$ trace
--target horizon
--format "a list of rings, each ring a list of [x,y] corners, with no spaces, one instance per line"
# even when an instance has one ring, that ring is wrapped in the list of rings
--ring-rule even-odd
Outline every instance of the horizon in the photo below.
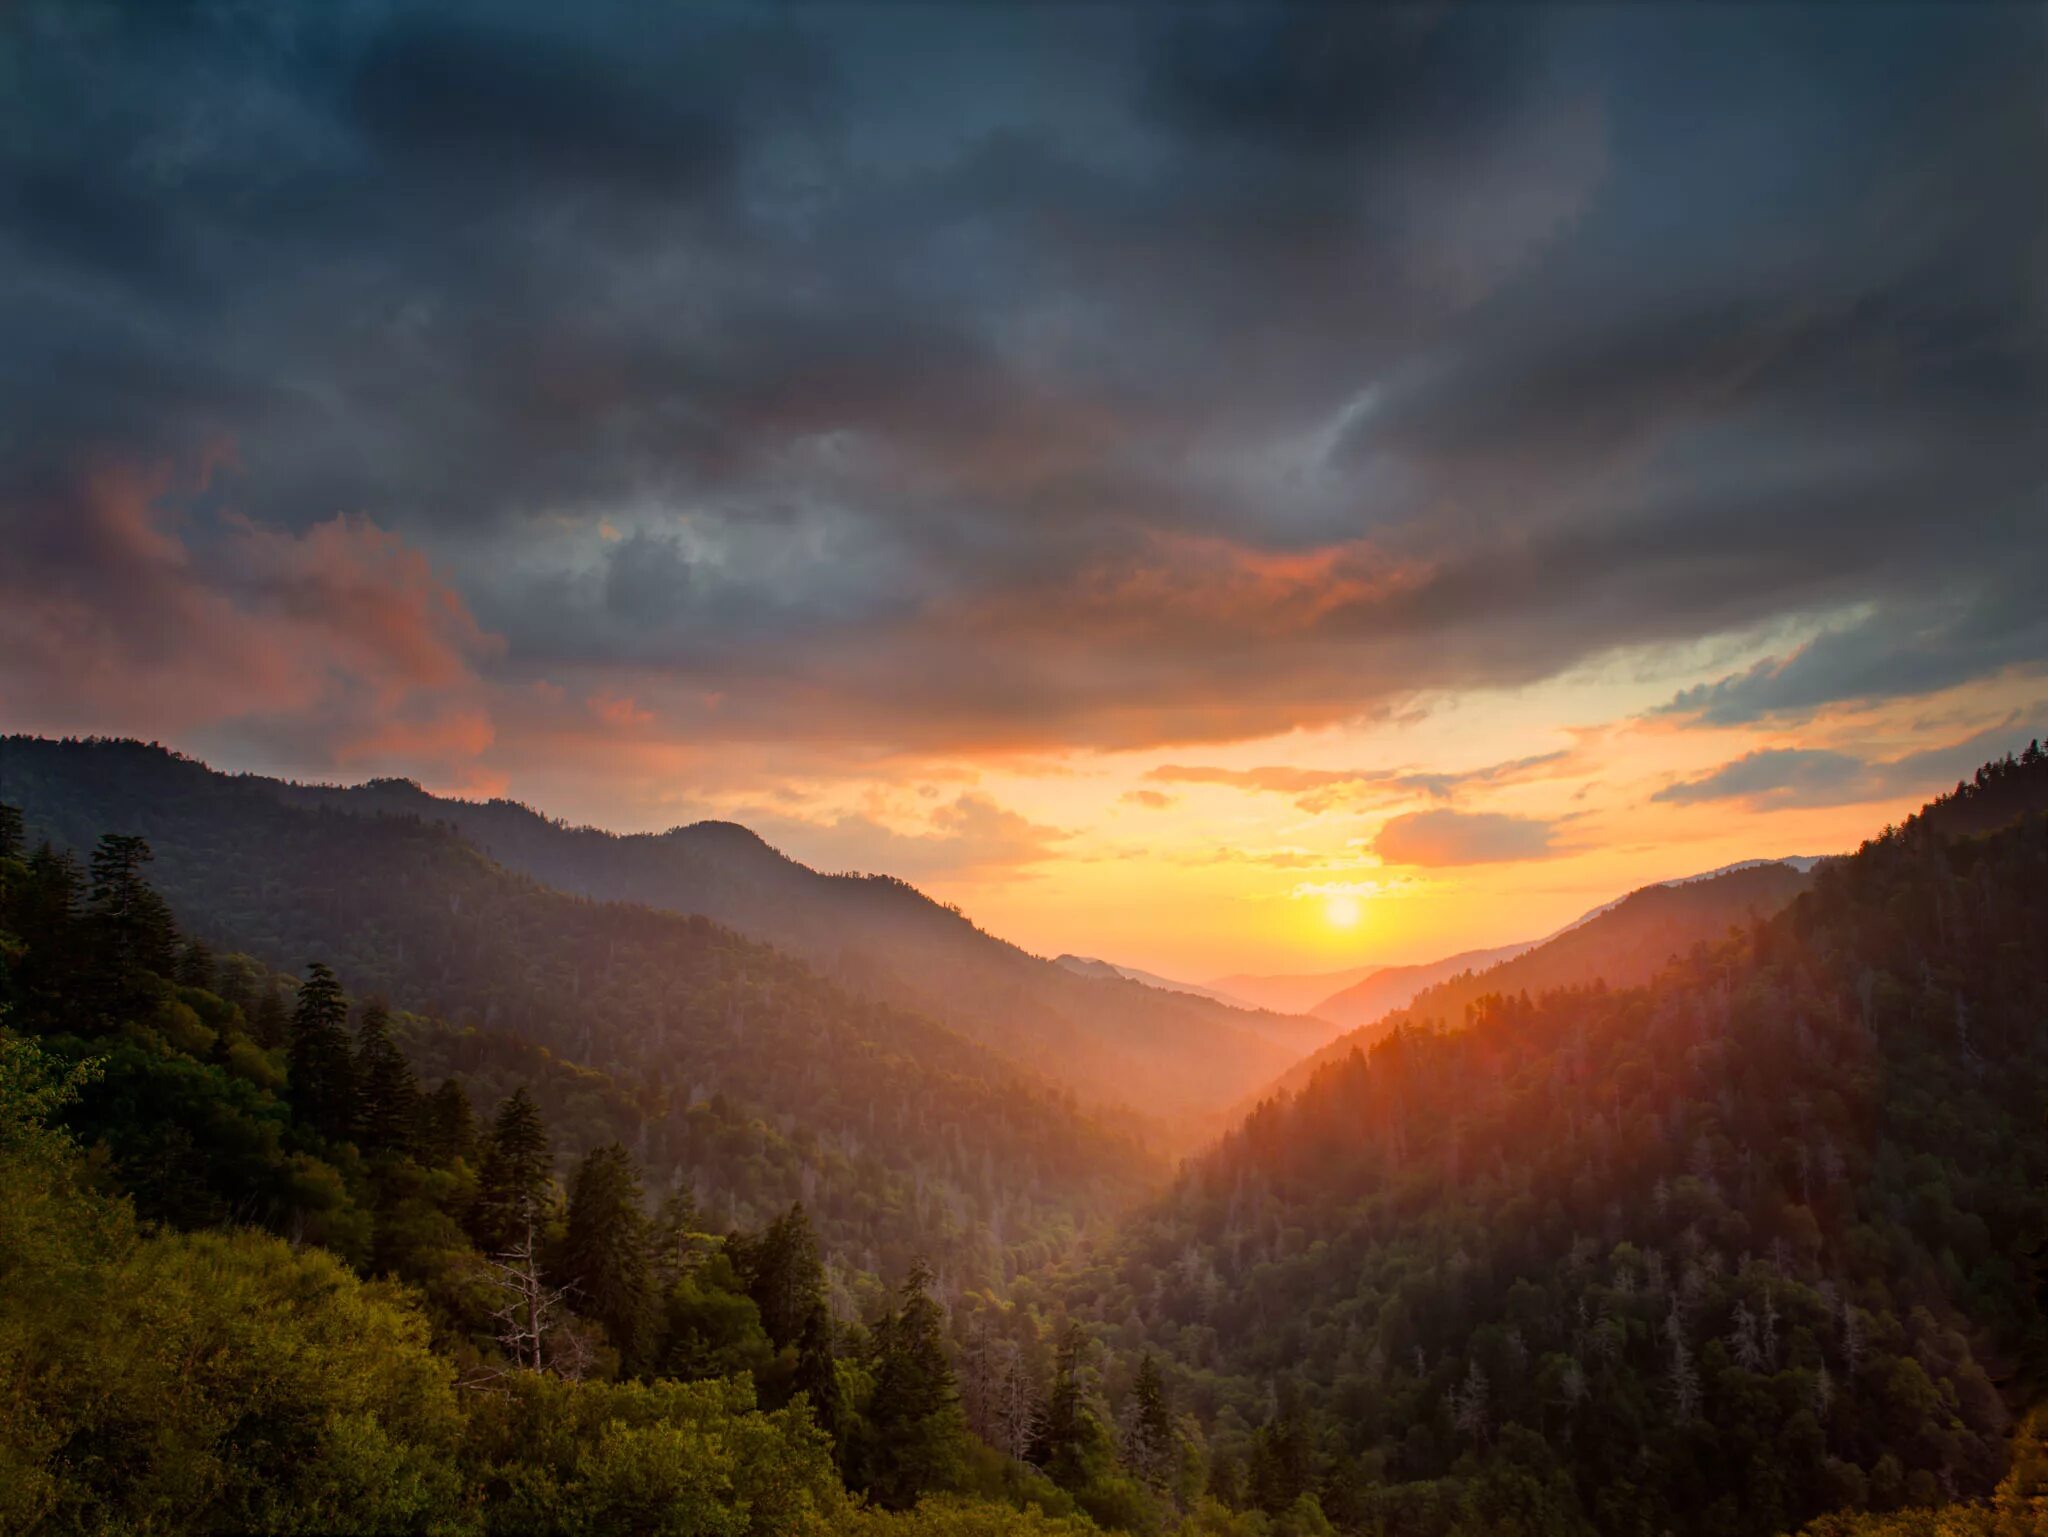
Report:
[[[733,820],[813,868],[894,874],[1035,954],[1082,954],[1188,981],[1418,961],[1533,938],[1628,890],[1747,859],[1846,851],[2048,721],[2047,289],[2041,284],[2044,14],[2031,8],[1363,9],[704,7],[685,12],[449,4],[408,10],[25,5],[3,24],[22,87],[2,102],[0,316],[15,355],[0,377],[0,730],[157,737],[223,769],[348,782],[393,775],[626,833]]]

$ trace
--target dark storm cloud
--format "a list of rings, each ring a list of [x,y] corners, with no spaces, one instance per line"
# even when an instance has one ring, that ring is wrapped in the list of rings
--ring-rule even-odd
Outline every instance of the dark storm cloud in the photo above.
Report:
[[[185,583],[230,583],[244,517],[289,539],[355,514],[425,553],[503,650],[480,664],[502,683],[622,669],[647,709],[718,693],[714,732],[1025,744],[1216,739],[1387,709],[1413,691],[1529,682],[1618,646],[1694,638],[1798,615],[1846,615],[1802,651],[1679,697],[1673,709],[1720,722],[1938,687],[2041,659],[2048,382],[2043,18],[2022,8],[1547,11],[1534,7],[969,8],[25,4],[4,20],[9,88],[0,120],[0,518],[46,533],[110,467],[204,487],[155,512]],[[21,539],[21,583],[117,605],[137,566],[99,563],[87,540]]]
[[[1866,758],[1828,749],[1778,748],[1757,750],[1694,779],[1674,782],[1653,794],[1652,800],[1681,805],[1739,802],[1756,809],[1848,805],[1937,791],[1966,777],[1988,759],[2019,750],[2030,736],[2010,722],[1962,740],[1887,760]]]

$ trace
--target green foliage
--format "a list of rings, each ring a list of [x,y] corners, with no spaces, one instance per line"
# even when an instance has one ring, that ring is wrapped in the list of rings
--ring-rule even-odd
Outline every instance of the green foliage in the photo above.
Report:
[[[899,1290],[896,1308],[881,1320],[874,1331],[873,1384],[854,1459],[859,1483],[879,1505],[892,1509],[906,1509],[924,1490],[953,1488],[961,1476],[967,1430],[958,1404],[953,1371],[943,1343],[943,1319],[938,1305],[931,1295],[932,1271],[921,1262],[914,1266]]]
[[[2048,1333],[2040,1282],[2048,1201],[2048,761],[2033,753],[1819,872],[1811,890],[1776,918],[1679,959],[1647,986],[1484,999],[1460,1031],[1406,1029],[1324,1068],[1292,1099],[1262,1106],[1095,1263],[1066,1277],[1053,1293],[1073,1316],[1120,1321],[1104,1338],[1166,1358],[1177,1393],[1202,1406],[1215,1452],[1213,1487],[1281,1522],[1306,1523],[1305,1495],[1339,1531],[1777,1533],[1846,1503],[1881,1511],[1991,1493],[2005,1466],[2011,1395],[2022,1406],[2048,1377]],[[1992,803],[2023,818],[1998,826]]]
[[[400,1154],[410,1151],[418,1134],[421,1116],[420,1092],[411,1068],[392,1037],[388,1007],[374,999],[364,1006],[354,1049],[353,1077],[356,1088],[354,1139],[366,1154]]]
[[[571,1383],[538,1374],[519,1374],[497,1393],[480,1398],[472,1412],[470,1458],[487,1501],[486,1529],[493,1534],[674,1534],[678,1537],[802,1537],[844,1530],[850,1511],[822,1437],[799,1408],[758,1414],[745,1379],[688,1383]]]
[[[478,1194],[473,1215],[473,1229],[480,1245],[488,1252],[500,1252],[537,1230],[544,1222],[552,1196],[552,1154],[540,1110],[523,1084],[498,1108],[482,1157]]]
[[[569,1289],[579,1312],[601,1325],[626,1370],[637,1370],[641,1364],[653,1301],[653,1278],[648,1252],[648,1228],[638,1174],[626,1149],[615,1144],[590,1152],[578,1168],[570,1193],[566,1227],[557,1265],[562,1284]]]
[[[355,1128],[358,1108],[357,1073],[346,1028],[347,1005],[339,982],[332,970],[322,963],[313,962],[299,990],[289,1037],[289,1094],[294,1114],[311,1129],[331,1140],[345,1140]]]
[[[948,1275],[1000,1288],[1110,1217],[1146,1188],[1157,1168],[1126,1133],[1089,1116],[999,1055],[897,1001],[884,1004],[705,919],[553,891],[494,863],[448,826],[449,808],[420,796],[406,814],[377,814],[390,797],[348,800],[218,774],[137,743],[0,740],[0,770],[35,834],[86,849],[105,831],[146,835],[155,853],[152,875],[187,930],[281,968],[320,956],[357,991],[389,999],[400,1044],[422,1076],[462,1075],[482,1110],[524,1082],[547,1117],[557,1153],[572,1158],[612,1140],[627,1145],[659,1188],[687,1179],[718,1230],[757,1228],[801,1199],[824,1256],[846,1286],[875,1286],[923,1253]],[[408,1011],[448,1021],[428,1040],[403,1028]],[[997,947],[1036,975],[1058,969]],[[309,801],[366,807],[363,814],[307,807]],[[514,1046],[548,1063],[511,1067]]]

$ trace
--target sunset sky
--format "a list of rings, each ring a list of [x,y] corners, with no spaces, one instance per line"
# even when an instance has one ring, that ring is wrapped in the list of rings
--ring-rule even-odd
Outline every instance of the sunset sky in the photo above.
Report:
[[[266,5],[24,3],[0,17],[0,729],[155,737],[223,767],[348,781],[393,773],[626,831],[733,818],[809,864],[897,873],[1034,951],[1074,950],[1189,978],[1409,960],[1540,935],[1632,886],[1752,857],[1838,852],[2048,724],[2048,17],[2035,6],[1393,7]]]

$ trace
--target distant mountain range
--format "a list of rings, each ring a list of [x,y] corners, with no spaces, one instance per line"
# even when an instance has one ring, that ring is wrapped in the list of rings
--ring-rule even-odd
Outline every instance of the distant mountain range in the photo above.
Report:
[[[1722,940],[1730,929],[1773,916],[1810,884],[1816,859],[1777,862],[1746,862],[1715,872],[1645,887],[1598,909],[1537,945],[1470,954],[1502,956],[1490,964],[1472,963],[1436,977],[1390,1007],[1378,1007],[1373,977],[1320,1007],[1362,1021],[1292,1067],[1271,1086],[1272,1092],[1293,1092],[1325,1065],[1371,1044],[1405,1021],[1460,1026],[1469,1007],[1490,994],[1539,996],[1555,989],[1601,984],[1618,988],[1647,982],[1673,958],[1699,944]],[[1454,957],[1431,968],[1402,968],[1411,972],[1440,970],[1466,958]]]
[[[1546,941],[1535,939],[1500,946],[1466,951],[1437,960],[1404,964],[1358,966],[1337,971],[1308,974],[1238,974],[1217,978],[1204,987],[1155,979],[1127,967],[1114,967],[1124,975],[1251,1006],[1309,1014],[1350,1029],[1369,1023],[1391,1010],[1404,1007],[1426,988],[1466,971],[1482,971]],[[1760,866],[1780,864],[1809,873],[1823,856],[1793,856],[1780,859],[1749,859],[1695,875],[1654,883],[1659,886],[1685,885]],[[1549,939],[1591,921],[1634,895],[1629,892],[1587,912]]]
[[[47,783],[84,802],[67,836],[87,846],[99,830],[153,832],[164,805],[201,792],[223,818],[259,804],[444,827],[497,864],[566,894],[702,916],[800,960],[850,992],[936,1020],[1095,1104],[1122,1106],[1159,1142],[1173,1143],[1189,1117],[1210,1116],[1272,1078],[1331,1034],[1325,1022],[1235,1007],[1199,993],[1149,986],[1121,975],[1082,974],[998,939],[901,880],[881,875],[826,875],[787,858],[743,826],[709,821],[659,834],[624,836],[569,826],[511,801],[473,802],[433,796],[411,781],[384,778],[356,787],[307,786],[251,775],[225,775],[140,743],[62,743],[12,737],[0,743],[0,786]]]
[[[1237,1009],[1252,1011],[1271,1011],[1276,1007],[1252,1001],[1217,987],[1183,981],[1134,967],[1068,953],[1055,957],[1055,963],[1076,974],[1101,978],[1121,978],[1164,991],[1184,993],[1212,1000]],[[1283,1014],[1299,1011],[1280,1009]]]

